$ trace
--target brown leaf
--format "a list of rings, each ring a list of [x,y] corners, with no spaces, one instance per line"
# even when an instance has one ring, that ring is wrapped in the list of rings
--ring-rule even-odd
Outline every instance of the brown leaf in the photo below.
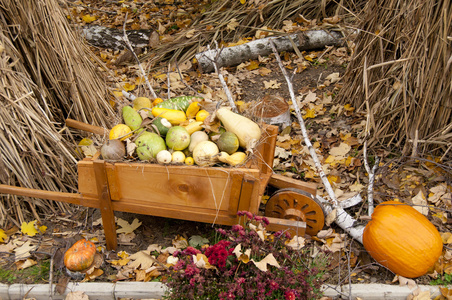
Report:
[[[70,280],[70,277],[66,276],[64,276],[59,278],[58,282],[55,287],[55,290],[58,294],[63,295],[65,292],[68,284]]]
[[[157,47],[160,43],[160,37],[157,31],[153,31],[150,35],[148,45],[150,49]]]

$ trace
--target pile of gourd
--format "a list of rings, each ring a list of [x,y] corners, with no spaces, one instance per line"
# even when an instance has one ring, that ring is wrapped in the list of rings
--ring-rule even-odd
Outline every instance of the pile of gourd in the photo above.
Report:
[[[142,161],[157,162],[161,164],[181,164],[205,166],[211,166],[218,163],[223,163],[235,166],[244,164],[247,158],[247,153],[254,148],[261,136],[261,130],[258,124],[247,118],[224,107],[217,109],[213,116],[201,107],[202,98],[187,96],[183,96],[164,100],[157,98],[153,101],[145,97],[134,98],[131,105],[122,107],[122,123],[116,125],[109,131],[109,139],[102,145],[101,154],[104,160],[120,160],[126,157],[126,145],[130,150],[129,144],[133,143],[135,148],[131,156]],[[218,126],[205,126],[213,122],[218,122]]]

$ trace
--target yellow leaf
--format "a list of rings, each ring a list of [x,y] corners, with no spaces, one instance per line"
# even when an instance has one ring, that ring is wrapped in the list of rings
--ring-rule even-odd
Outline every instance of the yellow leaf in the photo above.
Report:
[[[270,197],[271,196],[265,195],[263,195],[262,198],[261,203],[265,205],[268,201]]]
[[[47,226],[43,226],[45,225],[39,227],[39,229],[40,233],[41,231],[41,234],[44,234],[46,232]]]
[[[84,22],[88,24],[91,23],[96,20],[96,17],[94,16],[88,15],[84,15],[82,18]]]
[[[118,91],[117,90],[113,91],[113,94],[117,97],[119,98],[123,96],[122,91]]]
[[[126,91],[130,91],[134,90],[136,86],[129,83],[125,83],[123,87],[124,90]]]
[[[35,221],[27,222],[23,222],[21,225],[21,232],[29,236],[35,236],[38,232],[38,231],[35,226],[37,221],[38,220],[33,220]]]
[[[124,259],[114,260],[108,261],[113,265],[124,266],[128,264],[130,260],[126,258]]]
[[[246,0],[240,0],[240,2],[242,5],[246,4]]]
[[[355,108],[350,105],[351,104],[347,104],[343,106],[345,107],[343,108],[347,111],[351,111],[350,112],[354,111]]]
[[[307,108],[306,113],[303,117],[303,119],[311,118],[315,118],[316,114],[315,116],[315,109],[308,109]]]
[[[259,62],[254,60],[252,60],[248,66],[245,68],[250,71],[253,70],[258,69],[259,67]]]
[[[4,242],[7,237],[7,236],[3,229],[0,229],[0,242]]]
[[[144,77],[136,77],[135,82],[136,85],[144,84],[146,81]]]
[[[118,257],[123,258],[123,259],[129,257],[129,254],[125,251],[121,251],[117,253]]]

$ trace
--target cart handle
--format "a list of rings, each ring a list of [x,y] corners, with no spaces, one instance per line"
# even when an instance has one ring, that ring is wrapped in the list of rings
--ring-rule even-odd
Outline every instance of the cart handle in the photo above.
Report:
[[[102,127],[97,126],[88,124],[83,122],[68,118],[67,120],[66,118],[66,126],[85,131],[101,135],[108,134],[108,130]]]

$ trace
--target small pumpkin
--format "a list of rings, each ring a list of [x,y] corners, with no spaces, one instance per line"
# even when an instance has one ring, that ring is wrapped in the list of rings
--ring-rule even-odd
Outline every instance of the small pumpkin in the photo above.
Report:
[[[94,260],[94,257],[96,253],[96,249],[95,244],[85,239],[81,239],[75,243],[65,252],[64,259],[64,263],[67,268],[71,271],[77,272],[82,271],[86,269],[91,266]]]
[[[442,252],[443,245],[441,237],[437,229],[425,216],[409,205],[394,201],[388,201],[380,204],[376,207],[371,217],[371,221],[366,226],[363,233],[363,244],[367,252],[378,262],[394,273],[409,278],[415,278],[424,275],[433,266],[440,256]]]

